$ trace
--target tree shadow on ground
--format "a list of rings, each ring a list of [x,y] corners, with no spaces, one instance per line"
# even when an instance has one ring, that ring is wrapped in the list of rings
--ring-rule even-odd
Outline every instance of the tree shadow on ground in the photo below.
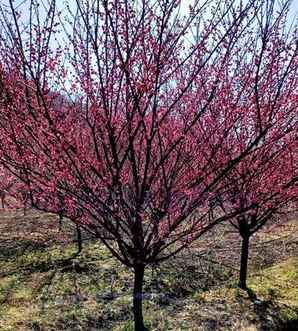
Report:
[[[48,272],[55,269],[61,272],[75,271],[75,272],[79,273],[88,271],[86,266],[82,266],[74,261],[79,256],[75,252],[72,256],[65,258],[61,259],[57,259],[51,262],[42,260],[34,263],[30,264],[14,269],[2,272],[0,274],[1,277],[5,277],[10,276],[14,274],[19,273],[26,275],[38,272],[43,273]]]
[[[284,304],[280,304],[277,300],[278,299],[273,293],[268,300],[261,300],[251,288],[247,288],[246,292],[249,298],[253,304],[254,311],[259,320],[260,324],[259,331],[270,331],[274,330],[283,331],[294,331],[298,330],[298,318],[286,318],[281,316],[281,311],[286,308],[288,310],[292,312],[294,316],[298,316],[298,309],[289,306]]]

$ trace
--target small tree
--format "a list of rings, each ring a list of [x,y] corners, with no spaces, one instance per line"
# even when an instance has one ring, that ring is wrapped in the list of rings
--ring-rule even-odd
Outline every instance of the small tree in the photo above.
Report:
[[[230,224],[237,230],[242,240],[240,265],[239,280],[239,287],[243,289],[247,289],[247,272],[249,252],[249,242],[252,235],[256,233],[272,221],[276,216],[293,212],[297,207],[298,196],[297,155],[292,145],[288,145],[280,146],[280,150],[266,150],[262,151],[262,155],[254,156],[248,161],[240,165],[227,176],[226,188],[228,188],[223,205],[224,210],[229,213],[238,210],[239,214],[234,220],[230,220]],[[249,205],[254,207],[249,211],[241,213],[241,209],[245,209]],[[270,149],[275,148],[270,145]]]
[[[9,7],[2,6],[2,34],[0,40],[0,159],[3,165],[25,184],[32,206],[63,215],[78,222],[81,227],[94,234],[118,260],[134,271],[133,307],[135,330],[144,330],[142,307],[144,269],[147,265],[163,261],[176,254],[220,221],[235,217],[239,211],[209,217],[212,207],[208,202],[219,189],[224,178],[240,162],[261,146],[269,135],[287,122],[284,114],[291,116],[295,109],[284,109],[283,100],[296,56],[292,43],[284,52],[286,71],[279,67],[276,72],[283,75],[279,85],[271,87],[275,94],[274,115],[281,118],[276,123],[260,114],[273,101],[263,100],[258,93],[259,79],[255,84],[256,88],[248,96],[243,85],[239,87],[235,76],[244,59],[239,56],[258,44],[261,37],[256,23],[260,16],[270,18],[274,13],[271,6],[272,1],[206,1],[202,4],[195,0],[189,14],[182,16],[180,1],[172,0],[156,1],[76,1],[76,11],[61,23],[62,17],[54,0],[50,1],[43,26],[37,4],[33,1],[27,1],[30,22],[24,24],[20,7],[16,8],[13,1],[9,1]],[[249,132],[249,137],[241,149],[235,150],[231,158],[224,157],[223,142],[228,143],[234,139],[240,119]],[[59,35],[58,28],[64,28],[64,37],[70,42],[63,46],[50,41]],[[57,100],[62,94],[68,95],[68,102],[62,104],[57,111]],[[243,100],[246,96],[255,99],[247,109]],[[254,70],[260,66],[251,59],[250,66],[244,69]],[[285,40],[277,28],[271,32],[281,37],[280,44]],[[253,117],[257,126],[249,125]],[[287,12],[283,11],[280,17],[285,18]],[[64,206],[61,210],[61,196]],[[247,211],[253,207],[247,204]]]
[[[297,36],[290,34],[284,14],[288,9],[288,4],[284,3],[279,12],[274,15],[267,14],[263,17],[262,10],[258,15],[258,30],[261,37],[258,42],[251,37],[252,44],[245,49],[245,53],[240,53],[241,60],[235,62],[235,70],[232,76],[233,83],[246,90],[241,95],[235,105],[239,108],[239,117],[237,123],[232,129],[233,133],[226,139],[222,141],[222,158],[232,162],[236,155],[246,149],[251,140],[251,134],[257,130],[271,130],[262,139],[261,144],[235,166],[225,177],[218,189],[219,205],[225,213],[240,212],[230,223],[236,228],[240,235],[242,240],[239,283],[239,287],[246,289],[247,268],[249,252],[249,241],[251,236],[265,226],[274,216],[281,212],[289,212],[297,206],[298,169],[297,164],[297,132],[298,128],[297,105],[298,86],[297,63]],[[257,112],[251,114],[248,121],[241,113],[248,112],[255,107]],[[232,96],[235,91],[233,86],[226,91],[226,96]],[[269,13],[274,11],[275,2],[271,2]],[[225,104],[233,107],[233,101],[229,101]],[[249,211],[248,206],[252,207]]]
[[[7,197],[9,197],[9,193],[11,189],[15,184],[16,181],[14,177],[9,172],[2,168],[2,170],[0,167],[0,196],[2,210],[3,208],[4,210],[6,206],[9,206],[9,204],[6,200]]]

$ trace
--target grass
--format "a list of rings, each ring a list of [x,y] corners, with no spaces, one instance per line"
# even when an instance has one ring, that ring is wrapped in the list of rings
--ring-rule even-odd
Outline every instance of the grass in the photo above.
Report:
[[[96,242],[87,242],[80,256],[76,256],[76,246],[71,243],[62,244],[57,243],[28,250],[21,254],[15,249],[12,254],[3,251],[4,245],[0,254],[0,331],[19,330],[43,330],[47,331],[62,330],[103,330],[126,331],[133,330],[131,304],[132,306],[131,291],[133,278],[130,270],[122,266],[111,256],[107,250]],[[263,330],[280,330],[284,327],[297,327],[298,299],[297,295],[298,281],[298,257],[292,256],[281,263],[250,273],[249,284],[252,292],[257,296],[258,300],[252,300],[246,292],[240,291],[235,286],[236,282],[235,273],[219,264],[204,263],[188,252],[152,270],[149,268],[146,273],[144,309],[146,326],[151,330]]]
[[[276,299],[285,303],[286,304],[294,306],[298,309],[298,258],[293,257],[283,262],[261,271],[257,276],[250,279],[249,282],[249,286],[256,292],[265,300]]]
[[[261,271],[259,275],[250,279],[249,284],[251,288],[266,304],[271,305],[273,303],[278,304],[277,314],[276,316],[281,325],[293,325],[293,331],[295,326],[296,330],[298,325],[298,257],[294,258],[291,258],[281,263]]]

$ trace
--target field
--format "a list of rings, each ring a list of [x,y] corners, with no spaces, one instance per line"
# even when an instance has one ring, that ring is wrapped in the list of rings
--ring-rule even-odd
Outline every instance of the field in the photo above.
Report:
[[[249,272],[249,293],[237,289],[237,264],[239,257],[239,239],[230,230],[228,226],[219,227],[206,237],[202,238],[197,244],[164,264],[148,268],[146,274],[144,309],[146,324],[150,330],[241,330],[249,331],[258,330],[298,330],[298,226],[292,218],[282,227],[277,228],[270,232],[263,232],[257,237],[253,238]],[[133,330],[132,325],[131,299],[132,277],[130,270],[122,266],[95,240],[88,238],[84,242],[82,254],[78,255],[73,228],[65,223],[59,232],[58,221],[54,215],[28,211],[25,216],[21,211],[2,211],[0,215],[0,331],[31,330],[91,330]]]

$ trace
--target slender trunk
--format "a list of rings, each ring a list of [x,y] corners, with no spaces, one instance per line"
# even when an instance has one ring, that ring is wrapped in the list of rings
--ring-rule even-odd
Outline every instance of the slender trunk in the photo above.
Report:
[[[76,225],[77,237],[77,241],[78,249],[77,254],[80,254],[82,250],[82,237],[81,230],[79,226],[80,225]]]
[[[239,287],[242,289],[247,289],[246,281],[247,277],[248,258],[249,252],[249,241],[250,237],[247,235],[242,237],[241,257],[240,267],[239,282]]]
[[[63,218],[62,214],[59,214],[59,233],[62,229],[62,226]]]
[[[2,209],[5,209],[5,194],[1,192],[1,199],[2,205]]]
[[[26,194],[23,192],[20,194],[22,195],[23,209],[23,215],[26,216],[26,207],[28,198]]]
[[[146,329],[144,325],[142,307],[143,291],[144,269],[144,265],[136,265],[134,268],[134,282],[133,299],[133,303],[134,323],[135,331],[146,331]]]

